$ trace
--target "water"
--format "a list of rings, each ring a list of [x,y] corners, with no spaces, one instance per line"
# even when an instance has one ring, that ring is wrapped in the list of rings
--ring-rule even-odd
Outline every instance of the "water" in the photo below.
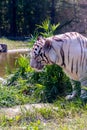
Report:
[[[27,54],[25,55],[29,54],[30,50],[29,52],[29,49],[18,49],[14,50],[8,50],[8,52],[6,53],[0,53],[0,77],[4,77],[6,74],[6,68],[10,68],[8,69],[12,70],[16,68],[15,64],[16,60],[21,56],[19,55],[23,55]]]

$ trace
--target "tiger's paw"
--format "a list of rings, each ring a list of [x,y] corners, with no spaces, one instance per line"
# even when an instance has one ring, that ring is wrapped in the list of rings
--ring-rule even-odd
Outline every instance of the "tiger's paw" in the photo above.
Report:
[[[72,95],[68,95],[64,98],[67,100],[72,100],[76,97],[75,96],[71,94]]]
[[[66,96],[65,99],[68,100],[73,100],[76,96],[77,98],[77,91],[75,89],[72,93],[72,94]]]

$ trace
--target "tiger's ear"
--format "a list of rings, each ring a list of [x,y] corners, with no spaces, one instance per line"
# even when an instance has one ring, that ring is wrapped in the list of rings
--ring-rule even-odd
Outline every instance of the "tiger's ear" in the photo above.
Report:
[[[44,45],[43,48],[45,50],[50,50],[51,48],[51,44],[52,44],[51,40],[47,39],[49,40],[46,40]]]
[[[44,37],[40,36],[38,36],[37,39],[37,41],[44,40],[46,40]]]
[[[38,36],[37,39],[38,41],[42,39],[43,37],[42,36]]]

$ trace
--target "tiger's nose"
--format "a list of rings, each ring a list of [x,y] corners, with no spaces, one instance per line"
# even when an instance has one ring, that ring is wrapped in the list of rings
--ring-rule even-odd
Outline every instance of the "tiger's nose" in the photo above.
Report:
[[[33,69],[34,67],[34,63],[33,65],[30,61],[30,65]]]
[[[30,60],[30,66],[33,68],[35,68],[35,64],[33,60]]]

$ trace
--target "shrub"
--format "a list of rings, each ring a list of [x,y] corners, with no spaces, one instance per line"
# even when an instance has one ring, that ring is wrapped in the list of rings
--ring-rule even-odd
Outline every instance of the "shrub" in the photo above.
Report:
[[[39,76],[39,80],[40,84],[42,83],[45,87],[46,85],[45,90],[46,100],[50,102],[51,102],[57,98],[59,96],[65,96],[66,94],[67,93],[71,91],[71,85],[68,77],[65,75],[60,67],[56,65],[51,65],[53,66],[47,65],[44,71],[45,72],[40,73]]]

